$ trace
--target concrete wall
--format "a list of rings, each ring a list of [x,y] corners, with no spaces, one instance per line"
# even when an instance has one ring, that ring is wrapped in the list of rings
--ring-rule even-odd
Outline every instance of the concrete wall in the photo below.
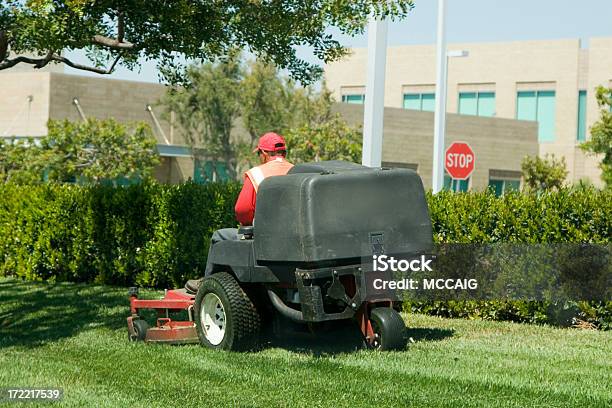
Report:
[[[174,134],[170,144],[183,144],[184,140],[178,132],[171,132],[170,124],[162,118],[163,108],[157,103],[165,93],[166,87],[160,84],[118,80],[101,77],[90,77],[56,73],[51,73],[49,112],[49,119],[67,119],[76,121],[81,119],[72,99],[77,98],[86,117],[109,118],[114,118],[121,122],[136,121],[144,121],[150,125],[159,143],[165,143],[162,134],[156,126],[151,115],[146,109],[146,105],[151,105],[154,113],[168,139]]]
[[[21,71],[14,72],[13,70],[0,73],[0,137],[6,132],[6,136],[42,136],[47,134],[47,123],[49,119],[78,121],[82,119],[73,100],[77,99],[85,117],[114,118],[121,122],[142,121],[150,125],[159,144],[165,144],[163,133],[172,145],[186,145],[183,131],[178,122],[171,125],[167,119],[171,115],[164,115],[164,108],[158,103],[166,91],[166,85],[110,79],[103,76],[95,77],[66,74],[60,72]],[[167,182],[177,182],[193,177],[194,162],[189,158],[167,157],[156,171],[157,179]],[[232,134],[234,142],[250,142],[250,138],[241,120],[236,119]],[[150,104],[162,130],[157,127],[151,115],[145,108]]]
[[[0,75],[0,85],[4,91],[0,96],[0,132],[14,121],[13,135],[45,135],[47,119],[60,119],[81,120],[73,100],[76,96],[86,116],[102,118],[113,117],[121,121],[146,121],[153,128],[159,143],[164,143],[161,134],[157,131],[150,115],[145,109],[146,104],[155,105],[165,91],[164,85],[114,80],[103,77],[96,78],[49,72],[7,73]],[[520,171],[520,162],[523,156],[537,154],[537,124],[533,122],[449,115],[448,123],[447,142],[461,140],[469,142],[477,156],[476,169],[472,179],[472,186],[477,189],[487,187],[490,169],[516,172]],[[433,113],[388,108],[385,112],[385,130],[384,161],[417,165],[427,187],[431,186],[431,166],[433,127]],[[156,178],[165,182],[178,182],[193,176],[193,161],[188,158],[173,158],[167,157],[156,171]],[[362,106],[338,104],[337,108],[354,124],[361,125],[363,121]],[[166,135],[170,138],[170,125],[162,119],[161,107],[153,107]],[[240,119],[236,121],[235,135],[239,139],[247,136]],[[175,126],[173,144],[183,144],[180,128]],[[28,106],[27,95],[34,96],[29,108],[30,116],[17,114]],[[397,107],[401,106],[402,90],[395,93]],[[394,94],[388,91],[386,97],[391,98]]]
[[[73,101],[76,97],[86,117],[114,118],[121,122],[136,121],[144,121],[150,125],[159,143],[165,143],[162,133],[155,124],[150,113],[145,110],[146,105],[151,105],[154,113],[165,135],[171,144],[184,145],[185,141],[183,131],[177,122],[170,124],[169,117],[159,102],[166,91],[166,85],[110,79],[103,76],[93,77],[50,72],[7,72],[0,74],[0,136],[8,129],[10,135],[27,135],[38,136],[47,134],[46,124],[49,119],[66,119],[77,121],[82,119]],[[234,135],[236,140],[245,141],[250,140],[241,119],[235,121]],[[30,95],[34,96],[31,103],[26,99]]]
[[[471,178],[471,189],[483,189],[487,187],[491,170],[501,173],[520,173],[520,166],[522,158],[527,155],[534,155],[538,154],[537,131],[537,124],[533,122],[449,114],[447,121],[446,148],[454,141],[464,141],[468,143],[476,155],[475,169]],[[417,170],[427,189],[431,188],[433,145],[433,113],[393,108],[385,108],[384,117],[383,152],[383,162],[393,162],[417,165]],[[337,104],[334,109],[355,126],[363,123],[363,105]]]
[[[462,91],[494,91],[496,95],[496,116],[502,118],[516,118],[517,90],[556,90],[556,114],[555,141],[540,143],[539,154],[553,153],[566,158],[570,179],[575,180],[587,177],[599,184],[599,172],[594,158],[587,158],[577,147],[578,90],[587,89],[588,104],[587,123],[592,124],[598,118],[593,89],[599,84],[609,86],[612,79],[612,38],[591,39],[589,50],[581,49],[580,40],[530,41],[498,43],[463,44],[450,44],[448,50],[469,50],[469,56],[465,58],[449,58],[447,111],[453,113],[458,112],[458,94]],[[385,107],[402,107],[404,92],[434,92],[436,66],[435,45],[389,47],[387,57],[385,96]],[[366,82],[367,48],[357,48],[347,59],[325,66],[325,76],[327,85],[339,101],[342,94],[362,89]]]
[[[7,136],[37,136],[46,135],[47,131],[46,124],[49,118],[49,112],[50,72],[19,72],[18,73],[0,74],[0,137]]]
[[[75,121],[82,120],[72,99],[77,98],[86,117],[113,118],[123,122],[132,121],[143,121],[149,124],[160,143],[165,143],[162,134],[156,126],[150,113],[145,110],[146,105],[151,105],[163,131],[172,144],[185,144],[179,127],[174,126],[172,130],[169,122],[162,118],[164,109],[157,102],[165,94],[165,85],[108,79],[104,77],[91,77],[65,74],[56,72],[8,72],[0,74],[0,135],[41,136],[47,133],[46,124],[49,119],[67,119]],[[32,95],[31,103],[27,98]]]
[[[73,101],[76,97],[86,117],[114,118],[121,122],[136,121],[144,121],[150,125],[159,144],[164,144],[165,140],[153,120],[151,115],[145,108],[147,104],[152,105],[154,113],[171,144],[184,145],[184,140],[179,126],[171,127],[169,122],[162,118],[163,108],[157,104],[167,89],[163,85],[110,79],[103,77],[90,77],[65,74],[58,72],[37,72],[27,71],[0,73],[0,136],[42,136],[47,134],[47,123],[49,119],[80,121],[81,117]],[[182,157],[163,157],[161,163],[155,170],[155,177],[162,182],[173,183],[184,181],[193,176],[194,164],[192,158]]]
[[[177,157],[161,157],[161,163],[155,168],[153,177],[160,182],[165,183],[175,184],[183,182],[194,176],[194,162],[191,158]]]

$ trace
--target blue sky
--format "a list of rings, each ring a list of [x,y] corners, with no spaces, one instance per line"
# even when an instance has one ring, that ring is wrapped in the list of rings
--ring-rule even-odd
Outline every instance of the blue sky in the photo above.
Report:
[[[583,39],[583,47],[588,47],[588,38],[593,37],[612,37],[612,0],[447,0],[447,38],[449,42],[485,42],[548,39],[577,38]],[[416,7],[405,20],[389,24],[388,45],[427,44],[436,43],[437,0],[415,0]],[[157,82],[157,74],[154,63],[144,62],[140,72],[131,72],[122,68],[115,72],[111,77],[131,80]],[[367,35],[355,37],[339,36],[340,41],[347,46],[365,47],[367,43]],[[314,61],[307,48],[301,48],[298,53],[310,61]],[[87,61],[80,52],[68,54],[79,61]],[[66,68],[67,73],[87,74]]]

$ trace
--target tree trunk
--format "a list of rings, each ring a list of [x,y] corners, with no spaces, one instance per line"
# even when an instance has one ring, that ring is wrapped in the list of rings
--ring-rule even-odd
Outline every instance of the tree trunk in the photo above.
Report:
[[[5,31],[0,31],[0,61],[2,61],[8,58],[8,37]]]

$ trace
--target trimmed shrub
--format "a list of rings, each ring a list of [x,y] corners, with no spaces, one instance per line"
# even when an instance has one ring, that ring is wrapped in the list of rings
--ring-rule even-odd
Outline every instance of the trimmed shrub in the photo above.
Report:
[[[427,194],[435,243],[557,243],[574,242],[605,244],[609,242],[612,226],[612,190],[596,190],[592,188],[579,188],[533,194],[511,192],[501,197],[496,197],[490,191],[466,193],[441,192],[435,195]]]
[[[215,229],[236,225],[233,207],[241,186],[237,183],[225,183],[166,185],[148,182],[125,187],[48,184],[33,186],[0,184],[0,276],[17,276],[30,280],[48,280],[90,282],[127,286],[134,285],[162,288],[182,286],[186,279],[203,276],[210,237]],[[608,244],[612,227],[612,191],[581,188],[534,194],[509,193],[499,199],[490,192],[460,193],[444,192],[427,196],[436,243],[493,243],[497,242],[540,243],[582,242]],[[464,302],[438,302],[407,303],[409,310],[451,317],[473,317],[541,323],[561,323],[569,315],[605,328],[612,323],[612,302],[555,305],[544,302]]]
[[[210,236],[215,229],[235,225],[233,209],[240,186],[236,183],[165,185],[147,183],[125,187],[47,184],[38,186],[0,185],[0,275],[14,275],[30,280],[53,280],[102,283],[114,285],[136,285],[157,287],[182,286],[186,279],[203,275]]]
[[[445,192],[427,195],[435,243],[527,243],[534,244],[575,243],[609,244],[612,230],[612,191],[608,189],[601,191],[589,187],[529,194],[512,192],[496,198],[491,192],[456,193]],[[446,317],[477,318],[532,323],[545,323],[557,325],[570,325],[585,322],[595,327],[609,330],[612,326],[612,302],[566,302],[481,300],[463,301],[442,301],[406,302],[404,308],[411,311]]]

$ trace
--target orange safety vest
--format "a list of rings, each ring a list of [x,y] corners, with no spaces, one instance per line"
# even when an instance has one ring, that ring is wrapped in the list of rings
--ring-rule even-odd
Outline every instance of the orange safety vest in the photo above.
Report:
[[[258,187],[265,178],[275,176],[286,175],[289,170],[294,166],[282,157],[277,157],[266,163],[248,170],[245,174],[250,180],[256,192],[258,191]]]

